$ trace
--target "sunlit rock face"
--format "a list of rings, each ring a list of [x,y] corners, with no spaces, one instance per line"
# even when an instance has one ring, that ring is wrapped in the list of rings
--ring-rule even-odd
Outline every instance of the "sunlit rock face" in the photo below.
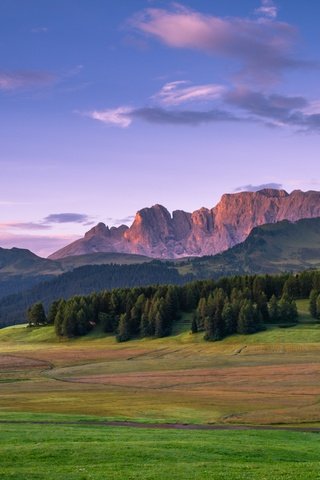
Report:
[[[192,213],[177,210],[171,215],[165,207],[158,205],[138,211],[131,227],[124,226],[108,228],[105,224],[100,223],[87,232],[83,238],[74,242],[51,255],[50,259],[58,259],[68,256],[86,254],[98,252],[112,252],[140,254],[156,258],[177,258],[191,256],[213,255],[221,252],[245,240],[254,227],[268,223],[273,223],[286,219],[293,222],[303,218],[309,218],[320,217],[320,192],[314,191],[303,192],[297,189],[290,194],[283,190],[266,189],[256,192],[245,192],[223,195],[219,203],[211,209],[201,208]]]

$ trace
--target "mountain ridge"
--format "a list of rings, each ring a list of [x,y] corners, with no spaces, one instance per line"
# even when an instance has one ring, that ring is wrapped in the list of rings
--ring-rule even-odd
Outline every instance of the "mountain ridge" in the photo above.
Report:
[[[116,256],[111,264],[88,264],[71,270],[33,286],[32,285],[20,292],[0,299],[0,327],[9,324],[24,322],[26,309],[34,302],[41,301],[47,306],[54,300],[61,297],[68,298],[73,295],[86,294],[97,291],[119,287],[129,287],[154,284],[181,284],[195,280],[206,279],[218,279],[225,276],[236,275],[294,272],[298,272],[303,270],[320,269],[320,218],[303,219],[294,223],[287,221],[264,225],[254,228],[246,240],[227,251],[212,257],[192,258],[167,261],[154,260],[138,264],[115,264]],[[143,261],[140,257],[122,260]],[[71,257],[68,261],[72,264],[73,260]],[[92,261],[96,261],[94,253]],[[89,255],[87,261],[91,260]]]
[[[320,192],[295,190],[289,194],[285,190],[263,189],[256,192],[242,192],[223,195],[217,205],[210,209],[203,207],[191,213],[180,210],[173,211],[171,216],[167,209],[161,205],[157,204],[149,208],[144,208],[138,211],[131,226],[109,227],[101,222],[86,233],[84,237],[53,253],[48,258],[54,260],[66,257],[98,252],[125,253],[144,255],[152,258],[167,259],[173,259],[194,256],[214,255],[222,252],[244,241],[255,227],[270,223],[276,223],[283,220],[294,222],[304,218],[311,218],[320,217]]]

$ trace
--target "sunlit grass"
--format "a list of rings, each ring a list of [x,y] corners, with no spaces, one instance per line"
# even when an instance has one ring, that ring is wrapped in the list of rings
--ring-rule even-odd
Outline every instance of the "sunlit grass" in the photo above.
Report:
[[[309,433],[302,433],[274,431],[175,431],[148,429],[139,430],[123,427],[82,426],[1,424],[0,477],[6,480],[66,480],[124,480],[136,479],[147,480],[166,479],[187,480],[258,480],[280,479],[293,480],[313,480],[317,478],[320,466],[320,446],[317,435]]]
[[[175,326],[175,336],[159,339],[138,339],[118,344],[113,336],[106,336],[95,330],[86,337],[62,341],[56,338],[53,327],[29,328],[24,326],[0,330],[0,412],[31,412],[45,414],[89,415],[97,417],[163,422],[277,424],[281,423],[298,424],[320,422],[320,325],[307,323],[284,329],[271,325],[266,331],[251,335],[234,335],[218,342],[204,342],[202,332],[192,336],[188,326],[192,315],[187,315]],[[306,303],[300,302],[298,307],[302,313]]]

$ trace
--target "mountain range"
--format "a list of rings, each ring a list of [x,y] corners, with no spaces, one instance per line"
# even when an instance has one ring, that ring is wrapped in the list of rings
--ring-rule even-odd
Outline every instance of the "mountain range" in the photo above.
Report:
[[[261,191],[224,195],[216,207],[210,210],[203,208],[191,214],[176,210],[171,216],[165,208],[159,205],[139,211],[131,227],[108,228],[103,224],[99,224],[88,232],[83,239],[78,240],[46,259],[38,257],[30,251],[17,248],[7,249],[0,248],[0,325],[24,322],[26,308],[32,303],[39,300],[44,302],[47,307],[53,299],[105,289],[165,283],[181,284],[195,279],[218,278],[223,276],[259,273],[276,273],[320,268],[320,192],[311,191],[307,192],[295,191],[289,194],[283,190],[265,189]]]
[[[244,242],[218,255],[196,258],[190,258],[161,261],[127,254],[93,254],[85,256],[67,258],[60,261],[44,260],[56,268],[60,265],[60,272],[52,270],[52,276],[43,280],[43,273],[48,271],[48,266],[38,257],[25,250],[14,249],[14,256],[10,250],[1,250],[2,258],[7,257],[6,270],[15,272],[13,277],[7,274],[0,278],[0,287],[3,282],[1,278],[5,278],[12,283],[7,285],[7,293],[17,293],[0,298],[0,326],[24,322],[26,309],[34,302],[41,301],[47,306],[56,298],[68,298],[74,295],[87,294],[94,291],[119,287],[143,286],[153,284],[182,284],[193,280],[211,278],[217,279],[223,276],[248,274],[277,273],[288,271],[299,271],[307,269],[320,269],[320,218],[303,219],[294,223],[287,221],[255,227]],[[35,272],[33,276],[30,264],[31,258],[34,263]],[[17,290],[17,281],[20,277],[20,291]],[[8,266],[13,262],[14,267]],[[25,282],[29,282],[28,289]],[[17,262],[19,256],[19,269]]]
[[[243,192],[223,195],[219,203],[212,209],[202,208],[191,213],[176,209],[171,215],[165,207],[158,205],[138,211],[131,226],[109,227],[103,223],[99,223],[85,234],[84,238],[78,240],[52,254],[49,258],[55,260],[67,257],[102,252],[111,252],[144,255],[151,258],[170,259],[218,254],[244,241],[255,227],[262,225],[275,223],[285,220],[295,222],[301,219],[320,217],[320,192],[314,191],[303,192],[298,189],[289,194],[285,190],[264,189],[256,192]]]

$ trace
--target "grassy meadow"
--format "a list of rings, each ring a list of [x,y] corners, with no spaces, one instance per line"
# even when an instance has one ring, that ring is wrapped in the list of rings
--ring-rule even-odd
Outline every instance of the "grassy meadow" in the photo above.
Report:
[[[105,427],[90,425],[65,426],[61,425],[8,424],[1,425],[0,480],[66,480],[139,480],[167,479],[186,480],[196,479],[233,480],[263,480],[268,479],[309,480],[319,478],[320,463],[319,458],[319,435],[309,433],[269,431],[191,431],[148,429],[137,429],[122,427]]]
[[[0,480],[46,480],[159,479],[226,479],[230,480],[283,479],[319,479],[320,455],[319,433],[273,430],[238,430],[218,431],[158,429],[154,425],[164,423],[207,424],[227,425],[235,428],[239,426],[320,427],[320,326],[309,317],[306,300],[298,304],[300,316],[298,325],[290,328],[269,327],[266,331],[251,335],[234,335],[218,342],[205,342],[201,333],[193,335],[189,333],[190,317],[184,316],[171,337],[153,340],[145,339],[118,344],[114,338],[94,331],[86,337],[67,341],[58,341],[52,327],[30,328],[19,326],[0,330],[0,429],[1,433]],[[138,428],[102,425],[107,420],[132,420],[149,424],[150,428]]]
[[[234,335],[218,342],[205,342],[201,333],[193,335],[189,332],[190,319],[186,315],[176,327],[175,335],[168,338],[135,340],[119,344],[113,338],[95,332],[83,338],[60,342],[55,336],[52,327],[30,328],[20,326],[0,330],[0,415],[4,416],[11,412],[26,412],[42,414],[80,415],[108,419],[131,420],[151,422],[170,422],[269,425],[287,424],[292,425],[320,425],[320,325],[310,320],[305,300],[298,303],[302,323],[290,328],[269,327],[266,331],[251,335]]]

